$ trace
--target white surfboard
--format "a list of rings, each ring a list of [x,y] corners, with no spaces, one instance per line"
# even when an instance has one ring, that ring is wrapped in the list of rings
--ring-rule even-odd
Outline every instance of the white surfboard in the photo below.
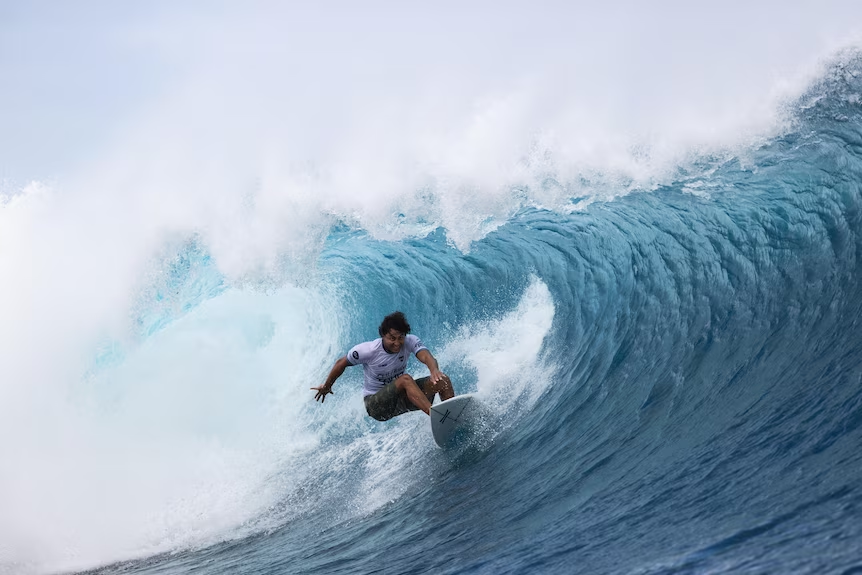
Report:
[[[431,428],[435,442],[441,447],[445,446],[456,429],[466,421],[477,406],[479,400],[474,400],[475,394],[463,394],[442,402],[431,407]]]

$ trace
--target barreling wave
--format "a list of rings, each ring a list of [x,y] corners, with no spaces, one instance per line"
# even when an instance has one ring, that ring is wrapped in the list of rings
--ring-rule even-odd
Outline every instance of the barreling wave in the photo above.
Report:
[[[477,530],[448,542],[432,563],[442,570],[457,557],[459,569],[495,572],[568,571],[688,572],[712,569],[811,572],[850,569],[856,559],[850,540],[860,533],[854,510],[858,509],[862,423],[862,295],[859,260],[862,249],[862,73],[859,56],[851,55],[805,94],[793,129],[763,146],[728,160],[705,160],[684,170],[672,184],[568,213],[526,208],[463,255],[447,247],[440,236],[390,245],[355,238],[327,251],[325,261],[338,262],[360,326],[391,308],[407,309],[435,342],[452,338],[445,326],[466,326],[512,309],[533,280],[547,286],[554,317],[536,360],[516,378],[542,390],[542,398],[500,437],[486,457],[425,493],[420,504],[398,511],[416,517],[440,495],[463,485],[470,494],[457,497],[458,521]],[[423,538],[448,526],[428,519]]]
[[[858,557],[862,424],[862,274],[862,56],[849,54],[801,97],[792,128],[763,145],[728,158],[706,158],[680,169],[670,184],[567,210],[525,207],[462,252],[439,229],[425,237],[386,242],[343,224],[332,228],[309,283],[254,292],[225,284],[201,244],[191,241],[135,307],[140,340],[129,353],[103,353],[88,374],[90,384],[164,382],[165,370],[186,366],[203,341],[225,357],[211,371],[183,373],[206,384],[188,387],[180,377],[168,380],[197,397],[186,401],[166,384],[154,387],[178,402],[212,401],[221,392],[229,401],[213,405],[217,419],[176,414],[175,427],[219,444],[207,453],[214,458],[235,456],[228,472],[216,462],[202,468],[224,474],[202,482],[208,490],[201,500],[181,499],[159,520],[170,528],[149,530],[131,554],[173,553],[101,570],[229,573],[238,565],[260,572],[422,572],[585,572],[684,573],[706,571],[796,572],[856,572]],[[309,385],[321,382],[331,362],[352,343],[372,338],[382,315],[400,308],[455,380],[458,391],[477,391],[490,408],[486,438],[453,453],[435,449],[420,417],[406,416],[382,425],[363,416],[356,374],[347,374],[324,406],[312,403]],[[223,505],[223,514],[201,511],[215,501]],[[234,488],[222,499],[213,495],[226,484]],[[149,392],[134,399],[157,407]],[[139,376],[154,364],[154,380]]]

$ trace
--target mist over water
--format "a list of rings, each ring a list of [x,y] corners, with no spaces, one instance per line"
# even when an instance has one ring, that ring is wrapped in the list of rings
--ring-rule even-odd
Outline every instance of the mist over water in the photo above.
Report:
[[[838,3],[722,10],[620,5],[597,11],[556,5],[411,8],[385,6],[280,7],[262,1],[241,9],[155,6],[132,13],[90,4],[71,14],[16,7],[2,10],[2,52],[29,45],[22,63],[0,57],[8,86],[1,98],[0,285],[0,573],[72,571],[134,559],[128,569],[227,572],[237,565],[275,572],[287,562],[300,571],[422,570],[420,566],[384,555],[375,536],[406,544],[420,536],[445,548],[429,566],[490,572],[563,571],[574,562],[586,572],[835,571],[852,568],[860,390],[858,312],[860,69],[855,37],[860,8]],[[477,392],[488,409],[485,441],[458,455],[438,451],[419,416],[381,424],[364,416],[358,373],[348,372],[322,407],[310,391],[351,344],[373,338],[382,315],[401,308],[461,391]],[[445,495],[459,517],[428,513]]]

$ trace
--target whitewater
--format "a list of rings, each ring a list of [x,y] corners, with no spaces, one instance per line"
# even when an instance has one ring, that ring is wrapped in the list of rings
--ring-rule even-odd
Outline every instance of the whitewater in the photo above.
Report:
[[[568,25],[522,21],[503,9],[490,23],[506,30],[487,49],[471,45],[477,22],[453,28],[454,42],[493,71],[450,78],[435,65],[463,57],[454,47],[416,48],[409,38],[424,31],[371,22],[406,46],[398,83],[367,55],[389,53],[393,47],[321,12],[287,26],[273,18],[252,19],[253,37],[271,52],[282,42],[295,42],[277,57],[249,59],[250,52],[182,51],[196,73],[129,122],[61,177],[0,184],[0,574],[369,573],[862,573],[862,53],[856,48],[833,49],[773,92],[731,90],[689,109],[693,89],[679,85],[671,102],[654,88],[667,78],[641,79],[636,65],[617,72],[644,89],[640,99],[605,102],[608,67],[547,40],[556,65],[574,58],[591,82],[547,78],[539,47],[512,49],[514,29],[545,39],[564,38]],[[435,446],[426,416],[412,412],[382,424],[365,416],[359,369],[348,370],[322,405],[312,391],[351,345],[374,338],[382,316],[401,309],[460,393],[476,393],[484,408],[480,432],[452,450]],[[203,23],[199,29],[158,23],[159,46],[170,52],[192,30],[201,45],[217,51],[221,37]],[[327,48],[310,40],[324,23],[357,52],[338,51],[339,81],[329,74]],[[529,73],[509,85],[493,72],[497,48]],[[307,61],[292,48],[310,45],[321,60]],[[143,26],[132,37],[150,47],[152,31]],[[599,38],[578,25],[582,47]],[[420,377],[426,369],[414,360],[407,369]]]

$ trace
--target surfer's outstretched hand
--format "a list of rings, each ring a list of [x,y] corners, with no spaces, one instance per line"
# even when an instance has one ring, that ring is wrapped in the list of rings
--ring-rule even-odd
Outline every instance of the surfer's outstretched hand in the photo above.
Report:
[[[331,389],[331,385],[330,387],[325,384],[318,387],[313,387],[310,389],[318,392],[315,397],[315,401],[321,401],[322,404],[325,400],[325,396],[328,394],[335,394]]]

